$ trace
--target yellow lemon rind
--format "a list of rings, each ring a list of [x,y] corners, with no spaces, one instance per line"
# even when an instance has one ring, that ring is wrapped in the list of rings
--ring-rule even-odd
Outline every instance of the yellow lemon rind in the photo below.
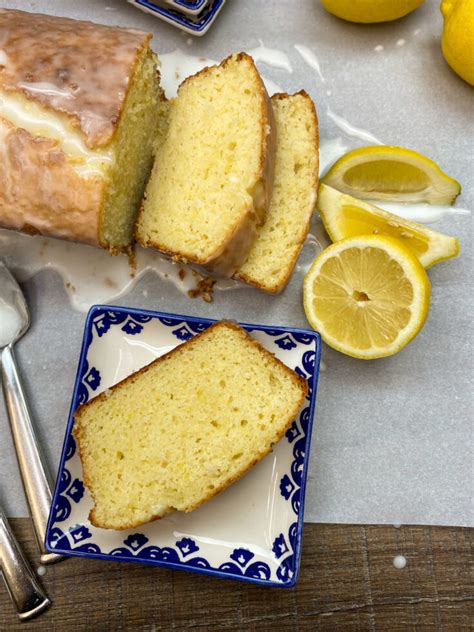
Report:
[[[337,0],[320,0],[327,11],[338,18],[352,23],[361,24],[368,24],[394,21],[406,16],[423,4],[424,0],[406,0],[394,2],[391,0],[385,2],[359,3]]]
[[[307,319],[313,329],[319,332],[325,343],[339,352],[354,358],[364,360],[372,360],[392,356],[401,350],[411,342],[421,330],[428,315],[431,290],[430,282],[425,270],[417,258],[404,246],[397,240],[391,237],[376,235],[363,235],[342,240],[334,243],[320,253],[315,259],[304,279],[304,308]],[[392,255],[405,271],[409,272],[411,281],[416,280],[412,285],[415,294],[413,314],[408,326],[401,330],[397,340],[387,347],[373,347],[367,350],[361,350],[342,343],[332,336],[327,336],[324,326],[314,314],[310,304],[312,296],[311,286],[323,263],[328,259],[329,255],[334,255],[350,247],[359,247],[380,246]]]
[[[336,161],[320,181],[343,192],[362,199],[382,200],[404,202],[424,202],[434,204],[443,204],[452,205],[461,191],[461,184],[445,173],[434,161],[411,149],[395,146],[376,145],[358,148],[348,152]],[[430,179],[430,186],[420,191],[413,191],[385,192],[376,190],[376,181],[370,188],[354,187],[344,182],[344,175],[353,167],[359,166],[365,163],[373,162],[377,159],[382,160],[389,160],[415,167],[424,173]]]
[[[409,220],[373,205],[336,190],[328,185],[320,184],[317,199],[317,209],[326,231],[333,242],[336,242],[356,235],[344,233],[337,219],[343,212],[342,208],[344,203],[361,208],[369,215],[373,215],[391,222],[396,222],[398,226],[407,228],[425,237],[428,244],[428,250],[419,257],[421,264],[427,269],[440,262],[457,257],[460,251],[459,242],[457,238],[430,229],[419,223]],[[362,234],[372,234],[368,231]]]

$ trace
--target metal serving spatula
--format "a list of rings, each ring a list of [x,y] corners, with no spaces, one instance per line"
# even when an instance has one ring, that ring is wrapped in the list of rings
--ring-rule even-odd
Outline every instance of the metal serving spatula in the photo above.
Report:
[[[20,288],[4,263],[0,261],[0,372],[7,411],[21,475],[39,550],[42,564],[48,564],[65,559],[60,555],[47,552],[44,544],[47,522],[52,498],[51,485],[44,458],[36,438],[31,416],[15,359],[13,345],[27,332],[30,322],[26,302]]]

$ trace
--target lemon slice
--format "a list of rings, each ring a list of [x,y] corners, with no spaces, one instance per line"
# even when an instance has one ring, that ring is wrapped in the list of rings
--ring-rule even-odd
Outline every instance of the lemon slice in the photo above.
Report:
[[[396,239],[379,235],[364,235],[343,240],[331,245],[317,256],[304,280],[304,307],[307,318],[312,327],[317,330],[328,345],[341,352],[360,359],[373,359],[392,355],[400,350],[414,338],[421,329],[428,313],[430,292],[430,285],[426,272],[416,257]]]
[[[345,193],[364,199],[397,201],[402,202],[426,202],[432,204],[452,204],[461,191],[461,185],[442,171],[435,162],[412,150],[393,146],[369,146],[352,150],[339,159],[331,168],[321,181]]]
[[[340,192],[326,185],[321,184],[318,193],[317,208],[326,230],[333,242],[350,237],[367,234],[379,234],[386,235],[399,239],[410,250],[416,255],[425,268],[429,268],[435,263],[455,257],[459,254],[459,243],[456,238],[431,230],[420,224],[406,219],[348,195]]]

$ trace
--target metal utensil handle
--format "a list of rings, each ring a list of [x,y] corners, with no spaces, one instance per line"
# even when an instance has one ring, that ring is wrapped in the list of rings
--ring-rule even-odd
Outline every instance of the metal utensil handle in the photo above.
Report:
[[[38,615],[50,606],[51,602],[39,584],[30,566],[24,556],[3,512],[0,507],[0,567],[9,593],[21,620],[28,620]]]
[[[47,522],[52,498],[51,483],[48,476],[44,458],[41,452],[33,427],[31,414],[28,407],[15,359],[12,344],[3,349],[1,356],[1,373],[4,395],[19,466],[32,520],[36,538],[41,555],[41,564],[47,564],[59,561],[64,558],[57,554],[47,552],[44,544]]]

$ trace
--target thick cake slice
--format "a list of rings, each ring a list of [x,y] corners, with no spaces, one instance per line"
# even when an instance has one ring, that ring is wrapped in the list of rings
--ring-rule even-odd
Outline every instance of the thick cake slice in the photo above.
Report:
[[[175,510],[189,512],[230,485],[265,456],[282,436],[299,410],[307,393],[307,382],[272,355],[235,323],[221,321],[76,410],[74,434],[78,442],[85,482],[95,502],[90,515],[91,523],[100,528],[127,529],[161,517]]]
[[[137,222],[136,238],[144,246],[152,246],[176,259],[205,267],[216,275],[230,276],[244,261],[255,236],[255,227],[264,222],[269,204],[273,179],[274,140],[272,135],[273,115],[269,98],[253,61],[248,55],[241,53],[227,58],[218,66],[207,68],[184,81],[171,108],[167,137],[157,157],[147,189],[144,203]]]
[[[151,35],[137,30],[111,27],[68,19],[0,8],[0,226],[77,241],[106,248],[113,252],[128,251],[132,243],[135,218],[152,165],[154,143],[167,109],[159,83],[156,57],[149,47]]]
[[[318,182],[318,125],[315,106],[306,92],[302,91],[294,95],[276,94],[271,98],[276,121],[277,143],[273,194],[266,224],[257,228],[257,235],[247,259],[237,272],[235,277],[268,292],[275,293],[281,291],[288,281],[308,232],[311,217],[315,207]]]

